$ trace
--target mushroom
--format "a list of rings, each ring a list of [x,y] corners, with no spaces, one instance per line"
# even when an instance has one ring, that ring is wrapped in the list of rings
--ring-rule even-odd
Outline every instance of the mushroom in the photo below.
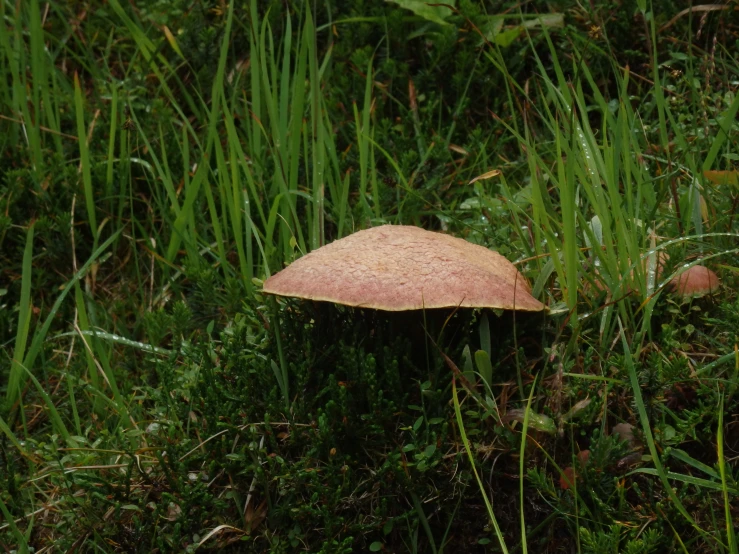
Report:
[[[529,285],[515,267],[500,254],[458,238],[412,226],[385,225],[360,231],[322,247],[302,257],[264,282],[263,291],[269,294],[330,302],[349,306],[389,311],[464,307],[535,311],[542,311],[545,306],[531,295]]]
[[[675,293],[685,298],[698,297],[715,292],[719,286],[719,280],[717,275],[712,271],[704,266],[698,265],[694,265],[671,280],[669,284],[673,289]]]
[[[575,467],[569,466],[563,470],[560,476],[560,487],[562,490],[566,490],[575,486],[576,481],[578,477],[578,471]],[[590,455],[590,450],[581,450],[576,456],[578,460],[581,470],[585,468]]]
[[[624,470],[641,462],[642,458],[643,444],[639,439],[634,436],[634,426],[628,423],[620,423],[613,426],[611,430],[611,434],[619,437],[620,440],[628,443],[629,453],[617,461],[616,465],[616,469],[620,470]]]

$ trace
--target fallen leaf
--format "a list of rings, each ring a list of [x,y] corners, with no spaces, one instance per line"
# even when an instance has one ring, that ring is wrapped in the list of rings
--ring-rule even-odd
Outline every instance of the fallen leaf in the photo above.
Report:
[[[704,173],[704,177],[714,184],[721,185],[731,184],[729,185],[739,186],[739,171],[725,171],[707,170],[702,173]]]
[[[563,472],[560,478],[560,486],[562,490],[566,490],[574,486],[577,477],[577,473],[573,467],[569,466],[563,470]],[[576,456],[579,462],[581,468],[584,468],[589,458],[590,452],[589,450],[581,450]]]
[[[560,479],[560,486],[562,490],[566,490],[574,486],[576,477],[575,471],[573,467],[568,467],[563,470],[562,476],[561,474]]]
[[[165,24],[163,27],[163,31],[168,42],[175,52],[184,60],[186,60],[179,46],[175,37],[168,27]]]
[[[592,399],[586,398],[576,403],[563,417],[562,416],[563,421],[567,421],[579,412],[589,406]]]
[[[451,150],[464,156],[468,156],[469,154],[465,149],[459,146],[454,144],[450,144],[448,148]]]
[[[499,175],[502,174],[500,170],[495,169],[487,172],[476,177],[471,180],[470,180],[468,184],[472,184],[479,180],[486,180]]]
[[[558,431],[553,420],[548,416],[531,411],[528,412],[528,426],[534,429],[553,435]],[[503,422],[517,421],[523,424],[527,410],[521,409],[510,409],[502,418]]]

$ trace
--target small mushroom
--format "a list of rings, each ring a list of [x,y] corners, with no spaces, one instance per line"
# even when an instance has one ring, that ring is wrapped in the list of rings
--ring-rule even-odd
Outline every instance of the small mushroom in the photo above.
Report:
[[[630,452],[616,462],[616,470],[623,471],[641,462],[642,458],[643,445],[641,441],[634,436],[634,426],[628,423],[620,423],[613,426],[611,434],[619,437],[622,441],[626,441]]]
[[[626,423],[619,423],[614,425],[611,431],[612,434],[616,435],[623,441],[627,441],[630,447],[633,447],[637,444],[635,440],[633,429],[633,425]]]
[[[565,490],[574,487],[579,473],[574,466],[567,466],[562,472],[560,476],[560,489]],[[577,457],[581,470],[585,468],[590,455],[590,450],[583,450],[577,453]]]
[[[715,292],[719,286],[719,280],[717,275],[709,269],[700,265],[694,265],[671,280],[669,284],[676,293],[684,298],[698,297]]]
[[[385,225],[357,232],[320,248],[302,257],[264,282],[263,293],[330,302],[349,306],[391,311],[463,307],[542,311],[545,306],[531,295],[529,285],[513,264],[501,255],[462,239],[412,226]]]

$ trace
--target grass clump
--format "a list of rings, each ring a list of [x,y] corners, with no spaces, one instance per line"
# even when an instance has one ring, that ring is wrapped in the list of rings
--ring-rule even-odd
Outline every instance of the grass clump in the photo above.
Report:
[[[448,7],[412,2],[318,6],[306,2],[133,4],[111,0],[81,13],[61,2],[0,4],[0,328],[0,543],[7,551],[101,551],[459,552],[736,552],[737,351],[737,94],[736,25],[729,6],[680,11],[669,2],[641,2],[615,12],[606,2],[584,9],[571,1],[503,5],[493,14],[485,3],[461,0]],[[494,247],[516,264],[551,310],[546,316],[464,311],[401,315],[270,298],[260,293],[261,281],[298,257],[352,231],[383,223],[415,224]],[[710,265],[724,283],[716,295],[684,301],[669,294],[669,280],[692,264]]]

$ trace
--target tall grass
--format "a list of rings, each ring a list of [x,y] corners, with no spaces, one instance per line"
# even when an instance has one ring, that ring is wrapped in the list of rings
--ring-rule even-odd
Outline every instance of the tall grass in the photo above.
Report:
[[[194,94],[180,78],[180,71],[165,58],[142,24],[116,0],[111,0],[113,21],[130,35],[134,46],[129,65],[148,69],[172,109],[172,117],[161,119],[156,126],[143,125],[142,102],[115,84],[104,90],[109,102],[106,158],[95,157],[89,146],[98,115],[90,120],[84,94],[93,84],[85,73],[75,72],[72,80],[60,70],[46,48],[39,3],[2,4],[0,14],[13,24],[14,33],[2,35],[0,63],[10,79],[0,86],[0,98],[14,120],[23,124],[8,127],[28,142],[34,166],[40,175],[48,171],[44,152],[50,147],[62,154],[66,151],[59,131],[64,115],[55,99],[58,83],[72,91],[81,187],[80,191],[95,252],[63,290],[45,324],[34,331],[31,325],[33,227],[29,228],[24,262],[20,317],[6,398],[8,409],[15,403],[26,379],[38,372],[35,361],[43,349],[54,314],[73,287],[88,370],[86,379],[96,391],[111,395],[120,415],[129,420],[126,403],[117,387],[107,356],[88,319],[86,306],[95,307],[96,298],[76,285],[109,247],[124,239],[145,244],[149,257],[132,248],[142,305],[156,306],[163,298],[158,290],[146,299],[145,256],[159,262],[156,269],[174,280],[181,278],[183,265],[197,267],[205,263],[219,270],[225,278],[240,281],[249,298],[254,294],[254,279],[269,275],[299,255],[321,246],[329,235],[339,237],[354,229],[351,189],[357,183],[363,220],[380,217],[377,178],[374,167],[372,69],[369,65],[361,108],[354,107],[359,168],[355,173],[339,156],[324,97],[324,79],[331,66],[331,47],[320,58],[317,33],[308,3],[297,22],[288,12],[281,31],[275,34],[268,19],[260,17],[258,2],[251,0],[248,20],[234,21],[233,4],[228,8],[214,76],[207,99]],[[236,25],[250,37],[247,56],[233,58],[230,35]],[[149,183],[148,210],[162,221],[140,221],[140,194],[135,191],[142,178]],[[279,384],[287,396],[288,367],[280,354]],[[102,409],[99,398],[91,397],[95,412]],[[178,50],[176,36],[168,36],[168,44]],[[83,67],[94,68],[94,60],[83,60]],[[25,102],[25,89],[31,90],[30,102]],[[99,223],[102,205],[106,208],[104,219]]]
[[[615,329],[614,311],[633,324],[635,315],[627,298],[633,290],[644,300],[654,292],[654,286],[648,288],[645,266],[641,261],[644,252],[648,251],[650,234],[656,224],[654,220],[658,206],[659,190],[644,164],[639,162],[645,140],[628,96],[629,74],[618,75],[620,98],[615,108],[600,94],[586,65],[570,68],[571,72],[583,78],[571,83],[559,63],[553,43],[548,43],[554,56],[555,80],[549,78],[540,60],[541,86],[538,92],[545,98],[542,122],[552,136],[551,147],[541,148],[532,131],[520,136],[513,128],[509,128],[525,146],[531,178],[530,197],[533,209],[531,222],[534,230],[533,251],[538,258],[550,260],[542,270],[544,276],[554,273],[562,292],[561,297],[570,312],[569,322],[575,336],[580,325],[578,310],[583,291],[607,290],[616,303],[602,310],[600,329],[602,342],[609,343]],[[585,86],[597,101],[600,128],[597,133],[591,126]],[[504,182],[504,190],[511,206],[515,206],[510,190]],[[544,281],[539,280],[535,292],[543,290]]]
[[[666,494],[683,518],[710,544],[723,548],[722,539],[699,525],[675,493],[669,480],[688,478],[666,470],[660,458],[635,371],[645,338],[649,336],[654,306],[667,281],[694,263],[682,265],[671,275],[661,275],[662,254],[667,247],[695,242],[705,248],[716,235],[704,231],[701,213],[703,170],[710,169],[728,136],[729,126],[736,116],[739,101],[736,97],[719,119],[719,130],[702,162],[689,145],[663,93],[653,17],[651,23],[653,85],[651,103],[657,116],[661,150],[670,156],[672,134],[684,159],[665,162],[680,168],[670,173],[659,175],[647,152],[651,143],[644,122],[653,112],[640,112],[633,106],[629,68],[614,68],[617,97],[606,99],[584,59],[585,54],[575,46],[573,59],[561,61],[551,36],[544,30],[552,70],[534,53],[539,73],[534,85],[527,89],[509,79],[499,47],[489,44],[485,55],[490,65],[504,76],[511,106],[517,96],[524,97],[537,116],[524,118],[524,126],[499,120],[519,143],[529,170],[526,197],[532,207],[530,212],[520,207],[520,193],[503,178],[500,187],[519,233],[519,239],[539,266],[533,295],[549,294],[553,314],[558,313],[559,302],[566,308],[570,339],[566,355],[576,355],[582,347],[581,331],[587,321],[598,317],[599,350],[604,358],[620,338],[633,396],[654,465],[653,474],[659,477]],[[668,184],[678,171],[687,173],[693,182],[681,196]],[[524,449],[535,382],[531,386],[522,435],[520,479],[524,479]],[[737,252],[718,243],[714,254],[703,256],[704,260]],[[729,551],[735,549],[731,518],[727,511],[726,522]],[[525,517],[521,511],[522,549],[526,551]],[[493,526],[498,529],[486,492],[482,490]],[[459,426],[464,426],[455,389],[454,400]],[[657,233],[669,236],[658,246]],[[471,446],[463,434],[462,440],[469,455]],[[523,508],[525,500],[522,484],[519,500]],[[715,489],[717,484],[705,482],[700,485]],[[667,207],[671,199],[675,215]],[[597,300],[607,290],[606,300]],[[725,468],[721,452],[720,467]]]
[[[117,238],[115,233],[99,246],[93,254],[64,286],[43,322],[35,331],[28,350],[23,353],[29,330],[27,323],[19,327],[16,342],[16,352],[14,352],[14,362],[10,370],[6,395],[6,411],[13,409],[16,402],[20,397],[20,393],[27,373],[29,378],[33,379],[36,359],[42,354],[52,323],[67,295],[87,273],[91,267]],[[30,282],[31,277],[30,260],[27,265],[29,271],[23,277]],[[28,245],[26,251],[28,256],[31,251]],[[29,238],[33,238],[33,232],[29,231]],[[22,310],[30,310],[30,304]],[[31,241],[26,241],[29,246]]]

